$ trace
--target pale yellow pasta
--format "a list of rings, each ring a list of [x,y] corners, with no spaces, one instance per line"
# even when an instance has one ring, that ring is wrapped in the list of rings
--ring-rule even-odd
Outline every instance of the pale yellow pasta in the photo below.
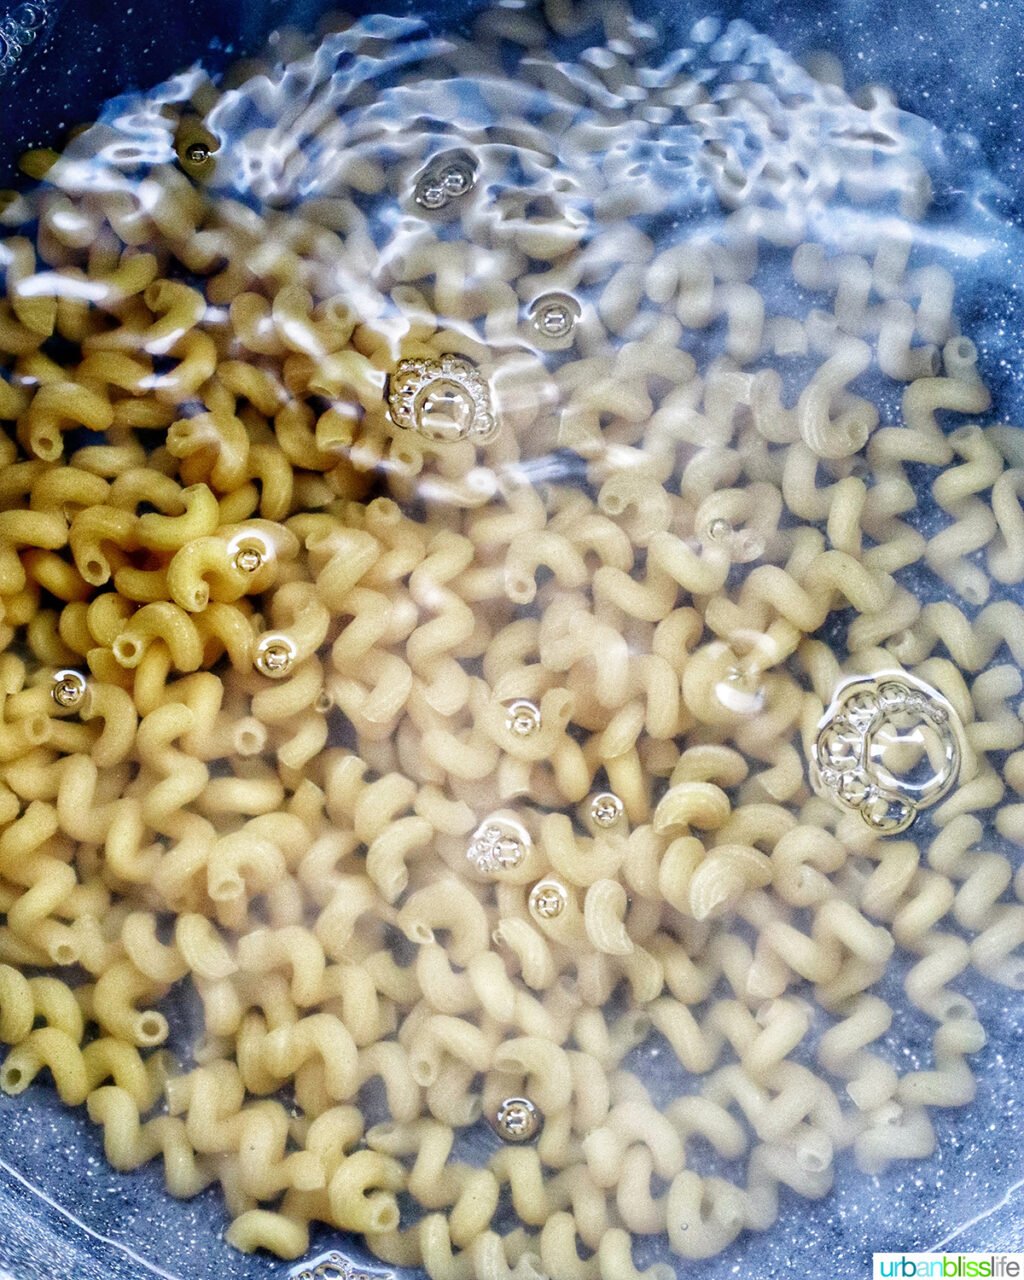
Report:
[[[307,1225],[291,1217],[265,1210],[249,1209],[236,1218],[229,1228],[227,1238],[232,1245],[243,1252],[251,1253],[260,1248],[269,1249],[282,1258],[291,1259],[299,1258],[307,1251],[309,1243],[309,1233]]]
[[[789,154],[755,172],[729,137],[765,109],[753,94],[713,95],[683,66],[657,86],[635,76],[658,34],[613,0],[594,9],[609,45],[562,64],[545,51],[544,22],[566,35],[587,27],[586,7],[551,1],[478,16],[473,43],[454,39],[395,76],[412,112],[456,120],[452,80],[469,75],[502,122],[484,150],[437,152],[424,136],[386,165],[325,72],[328,48],[286,31],[269,60],[216,84],[201,74],[152,117],[176,160],[139,176],[122,168],[108,123],[25,162],[47,182],[0,208],[0,417],[0,906],[0,1088],[18,1094],[47,1071],[65,1103],[85,1105],[117,1170],[162,1158],[170,1192],[188,1197],[219,1181],[237,1249],[302,1257],[314,1223],[365,1234],[378,1257],[442,1280],[668,1280],[668,1262],[637,1270],[633,1240],[657,1233],[680,1259],[709,1258],[778,1216],[781,1190],[824,1196],[847,1148],[868,1173],[933,1151],[932,1107],[967,1105],[984,1031],[960,981],[970,967],[1013,989],[1024,987],[1024,880],[990,841],[1024,834],[1021,606],[989,594],[1024,577],[1020,432],[994,425],[974,343],[959,334],[953,280],[910,224],[928,200],[925,169],[900,149],[864,169],[836,132],[832,194],[869,207],[843,245],[793,194],[807,182]],[[820,719],[843,678],[895,669],[937,690],[962,726],[957,784],[934,810],[935,835],[884,838],[807,786]],[[613,143],[612,99],[657,130],[678,109],[703,141],[697,168],[726,211],[719,226],[674,244],[631,220],[670,212],[669,192]],[[495,428],[475,439],[458,377],[410,430],[393,398],[401,360],[432,370],[454,356],[474,367]],[[875,992],[896,948],[908,962],[902,998],[933,1023],[931,1060],[909,1072],[889,1050],[895,1009]],[[816,109],[853,113],[857,128],[895,130],[895,104],[877,88],[850,104],[833,59],[817,58],[804,79]],[[499,1145],[478,1168],[460,1155],[460,1131],[484,1118],[505,1138],[499,1109],[518,1096],[538,1108],[534,1140]],[[157,1002],[188,983],[202,1012],[189,1070],[151,1048],[177,1038]],[[671,1055],[692,1081],[663,1106],[627,1068],[638,1045]],[[561,104],[544,125],[520,119],[497,40],[525,49],[517,77]],[[437,158],[472,168],[470,188],[431,210],[420,182]],[[902,383],[899,425],[880,426],[871,377]],[[699,1173],[698,1144],[745,1166],[735,1182]],[[380,39],[339,22],[335,47],[379,57]],[[901,575],[912,568],[960,599],[922,603]],[[782,316],[767,278],[778,263],[802,292]],[[579,188],[558,181],[562,146],[580,158]],[[111,188],[84,185],[86,163],[110,170]],[[366,1129],[364,1086],[387,1118]],[[915,512],[924,482],[936,519]],[[240,102],[261,127],[238,128]]]
[[[34,1029],[9,1052],[0,1068],[0,1085],[7,1094],[17,1095],[23,1092],[43,1068],[49,1069],[61,1100],[71,1105],[82,1105],[91,1090],[82,1052],[76,1042],[61,1029],[50,1027]]]
[[[116,1037],[138,1045],[148,1046],[161,1043],[166,1039],[168,1032],[167,1022],[163,1015],[153,1010],[137,1011],[134,1006],[138,1001],[153,998],[162,994],[162,988],[136,969],[128,960],[109,967],[98,979],[93,995],[93,1008],[97,1019],[103,1028]]]
[[[104,1151],[108,1160],[117,1169],[132,1170],[147,1162],[159,1153],[165,1161],[168,1189],[172,1195],[189,1199],[210,1184],[215,1175],[205,1169],[197,1159],[180,1120],[170,1117],[159,1117],[141,1124],[139,1103],[120,1087],[106,1086],[91,1091],[87,1101],[90,1119],[104,1128]]]
[[[587,890],[584,899],[584,919],[587,936],[598,952],[617,955],[628,955],[634,950],[634,944],[627,931],[624,919],[627,903],[626,890],[617,880],[601,879],[591,884]]]
[[[0,1026],[0,1039],[6,1044],[17,1044],[26,1039],[33,1027],[35,1016],[35,1005],[28,982],[17,970],[8,965],[1,965],[0,970],[0,1015],[2,1019]]]

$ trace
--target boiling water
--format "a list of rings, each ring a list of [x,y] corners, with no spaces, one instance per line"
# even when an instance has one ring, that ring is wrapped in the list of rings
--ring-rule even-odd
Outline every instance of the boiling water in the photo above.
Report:
[[[422,627],[444,617],[458,638],[381,644],[406,656],[378,680],[374,645],[337,660],[320,640],[325,678],[310,705],[326,724],[321,746],[359,750],[374,776],[396,771],[459,802],[472,821],[437,834],[435,877],[467,878],[497,929],[493,950],[528,995],[500,933],[506,911],[551,940],[568,992],[603,1011],[658,1109],[700,1089],[702,1076],[637,1007],[676,998],[703,1020],[720,1001],[738,998],[761,1028],[785,1011],[805,1021],[791,1065],[822,1075],[820,1038],[852,1012],[826,976],[813,988],[765,961],[763,937],[778,919],[811,932],[819,877],[898,935],[893,959],[866,958],[845,999],[871,988],[895,1009],[892,1027],[867,1043],[901,1076],[932,1066],[935,1023],[999,1030],[1000,996],[959,965],[923,993],[917,957],[982,933],[975,962],[995,984],[1020,989],[1013,885],[997,887],[987,913],[962,902],[930,940],[890,922],[930,884],[926,870],[886,907],[862,905],[870,873],[899,835],[959,885],[972,869],[934,843],[941,829],[976,816],[987,853],[1011,857],[1020,836],[1022,623],[1018,438],[988,401],[954,290],[977,284],[1016,244],[987,198],[989,175],[882,86],[843,88],[839,64],[824,55],[803,66],[750,24],[703,18],[675,32],[621,7],[574,10],[492,8],[465,39],[385,15],[274,38],[264,59],[214,85],[201,67],[111,104],[46,173],[39,260],[27,275],[5,249],[9,295],[97,303],[107,337],[60,318],[44,365],[11,350],[4,377],[24,392],[104,350],[130,351],[145,362],[116,393],[175,406],[170,420],[140,424],[156,470],[230,494],[246,482],[256,491],[213,530],[253,605],[251,664],[217,664],[237,707],[309,669],[299,621],[269,616],[277,585],[321,573],[310,511],[362,530],[366,503],[392,498],[410,528],[464,533],[472,563],[424,571],[422,553],[375,584]],[[803,1196],[826,1196],[833,1181],[862,1194],[847,1148],[905,1205],[948,1150],[909,1176],[887,1163],[884,1135],[914,1112],[912,1087],[851,1105],[841,1092],[852,1059],[830,1075],[846,1118],[757,1137],[770,1158],[795,1163]],[[683,1255],[692,1274],[779,1274],[764,1250],[802,1252],[805,1204],[783,1189],[778,1225],[760,1201],[742,1220],[770,1232],[733,1240],[721,1181],[692,1217],[641,1224],[619,1203],[643,1264]],[[266,511],[269,471],[218,480],[195,424],[225,410],[224,386],[252,440],[269,449],[273,425],[299,478],[277,512]],[[547,1123],[509,1068],[474,1083],[485,1118],[460,1124],[455,1153],[475,1167]],[[155,642],[125,629],[53,671],[26,647],[62,715],[117,668],[135,672]],[[143,311],[104,279],[121,244],[155,254],[159,272],[203,295],[202,312],[175,329],[150,291]],[[574,954],[663,956],[669,942],[695,961],[732,947],[705,992],[637,995],[639,972],[604,961],[583,975]],[[322,779],[318,752],[263,739],[257,724],[210,765],[212,779],[255,776],[240,757],[284,765],[286,791]],[[567,819],[572,841],[612,867],[621,937],[576,922],[592,875],[557,863],[555,813]],[[770,900],[781,831],[797,819],[842,849]],[[106,473],[88,415],[58,443],[31,423],[18,437],[23,455]],[[200,1007],[180,992],[165,1005],[183,1062],[231,1057],[230,1044],[202,1033]],[[381,900],[367,928],[408,962],[433,931],[401,916],[402,888]],[[232,943],[278,909],[259,894],[233,916],[234,881],[212,884],[203,907]],[[687,1146],[687,1169],[740,1186],[756,1181],[736,1154],[699,1140]],[[226,370],[179,391],[185,330],[208,334]],[[661,862],[711,851],[678,882],[637,871],[648,831]],[[508,665],[487,654],[498,631],[538,620],[544,629]],[[424,729],[472,757],[446,773],[416,738]],[[744,805],[780,829],[716,835]],[[38,212],[31,196],[14,198],[2,218],[13,236]],[[725,748],[708,774],[679,765],[680,751]],[[120,569],[153,572],[160,559],[127,542]],[[290,522],[312,554],[286,552],[274,526]],[[941,375],[938,424],[914,401]],[[865,1224],[847,1240],[904,1248],[907,1236],[880,1239]],[[202,584],[178,608],[200,617],[210,596]],[[504,1195],[495,1222],[509,1232],[519,1219]],[[906,451],[891,430],[908,422],[918,443]],[[383,1099],[369,1090],[360,1105],[381,1120]],[[722,1238],[690,1248],[713,1218]],[[411,1197],[401,1201],[404,1227],[422,1212]],[[394,692],[412,668],[417,695]],[[757,1130],[730,1097],[734,1123]],[[222,1274],[251,1274],[232,1256]],[[234,364],[267,373],[254,384]]]

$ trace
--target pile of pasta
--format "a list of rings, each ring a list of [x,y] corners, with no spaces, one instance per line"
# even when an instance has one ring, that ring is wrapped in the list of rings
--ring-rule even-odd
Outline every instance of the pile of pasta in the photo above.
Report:
[[[1024,883],[996,842],[1024,839],[1024,727],[1019,716],[1024,613],[999,587],[1024,581],[1024,448],[1017,428],[986,424],[990,398],[954,314],[952,277],[917,257],[912,219],[928,204],[924,167],[880,144],[875,167],[837,130],[828,191],[795,188],[801,130],[756,168],[726,141],[743,121],[780,147],[781,121],[849,119],[862,139],[900,138],[893,100],[876,89],[854,103],[824,63],[817,79],[792,67],[773,89],[737,77],[720,93],[658,56],[657,32],[614,3],[597,10],[608,46],[569,74],[546,50],[543,11],[489,9],[470,41],[435,42],[401,21],[335,22],[317,46],[294,34],[217,85],[196,69],[25,165],[41,182],[4,202],[0,248],[0,1042],[0,1089],[16,1095],[48,1073],[65,1104],[86,1107],[119,1171],[162,1158],[171,1195],[222,1187],[234,1246],[302,1257],[315,1222],[363,1235],[376,1256],[442,1280],[631,1280],[635,1239],[663,1233],[675,1255],[703,1259],[776,1220],[781,1189],[823,1197],[844,1149],[869,1173],[934,1150],[930,1109],[970,1103],[983,1028],[957,981],[969,968],[1024,989]],[[960,785],[907,836],[887,840],[807,787],[805,762],[822,712],[844,675],[898,669],[942,692],[964,727]],[[412,201],[414,173],[438,147],[426,121],[399,163],[361,80],[337,70],[378,60],[395,103],[456,121],[459,78],[481,82],[500,122],[457,125],[480,166],[474,189],[435,218]],[[401,360],[435,363],[452,353],[484,378],[498,428],[490,441],[436,440],[391,421],[389,381]],[[684,127],[703,142],[700,169],[722,210],[713,225],[663,246],[642,226],[673,198],[652,169],[630,180],[614,145]],[[895,1010],[877,991],[896,951],[908,960],[905,1001],[934,1022],[932,1063],[901,1073],[883,1047]],[[463,1154],[463,1134],[514,1096],[530,1099],[544,1119],[536,1141]],[[494,814],[512,815],[524,833],[521,861],[483,870],[466,856],[475,832]],[[530,327],[529,307],[553,289],[581,299],[574,333],[547,343]],[[685,1082],[666,1106],[638,1070],[656,1044]],[[184,1046],[166,1015],[185,986],[202,1003],[203,1035]],[[761,266],[780,263],[807,306],[785,315],[761,289]],[[859,210],[842,253],[819,235],[821,207]],[[850,384],[873,374],[901,391],[895,422]],[[694,38],[742,61],[748,27]],[[561,887],[561,911],[531,910],[530,888],[544,878]],[[909,464],[928,480],[936,518],[920,523]],[[545,21],[565,34],[588,16],[552,0]],[[540,713],[533,732],[518,732],[507,708],[525,699]],[[623,816],[602,826],[591,799],[609,790]],[[944,588],[932,604],[907,586],[910,569]],[[384,239],[366,207],[394,212]],[[671,1280],[667,1260],[641,1274]]]

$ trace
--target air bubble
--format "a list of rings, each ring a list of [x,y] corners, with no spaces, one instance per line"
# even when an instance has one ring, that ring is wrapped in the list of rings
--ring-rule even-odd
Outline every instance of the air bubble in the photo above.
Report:
[[[902,707],[906,704],[909,694],[909,689],[904,683],[892,681],[886,681],[879,686],[877,694],[878,703],[886,711],[894,711]]]
[[[508,730],[517,737],[523,738],[533,736],[542,728],[542,719],[540,709],[533,703],[524,699],[513,700],[508,706],[505,723]]]
[[[750,563],[763,555],[765,548],[764,538],[754,530],[745,527],[737,528],[726,518],[720,516],[712,519],[705,528],[703,539],[724,548],[734,563]]]
[[[485,819],[473,834],[466,856],[481,874],[492,875],[517,867],[524,861],[532,845],[532,840],[526,828],[511,813],[498,812]]]
[[[616,825],[622,817],[624,812],[624,806],[622,800],[612,792],[603,792],[594,796],[591,802],[590,809],[592,819],[599,826],[603,828],[610,828]]]
[[[498,1108],[494,1120],[494,1127],[499,1136],[506,1142],[515,1143],[524,1143],[530,1141],[539,1133],[542,1123],[541,1113],[534,1103],[526,1098],[517,1097],[504,1100]]]
[[[469,432],[473,423],[474,405],[470,393],[455,380],[439,378],[424,389],[416,404],[417,426],[422,433],[434,439],[463,439]]]
[[[876,791],[871,797],[862,803],[860,812],[868,824],[884,834],[894,833],[904,830],[914,818],[914,812],[912,806],[904,800],[896,796]]]
[[[837,775],[846,773],[856,768],[861,758],[861,736],[846,723],[829,725],[819,736],[818,748],[826,767]]]
[[[724,680],[719,681],[715,686],[715,697],[721,705],[734,714],[742,716],[752,716],[761,712],[765,706],[766,692],[762,679],[758,674],[744,671],[738,667],[732,667],[727,672]]]
[[[79,671],[67,669],[55,672],[51,693],[52,699],[61,710],[71,711],[78,710],[84,702],[88,688],[87,678]]]
[[[731,549],[731,555],[734,562],[743,564],[750,563],[760,558],[764,554],[765,544],[763,537],[751,529],[741,529],[734,536]]]
[[[844,701],[844,715],[854,726],[869,725],[879,712],[879,703],[873,692],[864,691],[853,694]]]
[[[451,165],[442,170],[439,176],[444,191],[450,196],[456,197],[465,194],[473,186],[473,173],[458,165]]]
[[[554,341],[570,338],[581,315],[581,307],[577,300],[569,294],[561,293],[551,293],[542,295],[533,301],[527,312],[533,328],[542,338]]]
[[[47,15],[43,5],[29,2],[21,4],[10,16],[10,21],[23,28],[30,38],[34,38],[36,31],[46,23]]]
[[[175,144],[179,162],[186,172],[197,178],[205,178],[211,174],[215,166],[214,153],[220,148],[220,142],[203,124],[199,117],[185,116],[179,124]]]
[[[864,772],[860,768],[850,772],[844,773],[840,778],[837,790],[840,797],[849,805],[853,807],[860,807],[874,795],[874,788]]]
[[[529,899],[529,906],[532,913],[544,920],[555,919],[563,913],[568,902],[568,893],[564,886],[557,881],[550,879],[538,882],[531,891]]]
[[[234,567],[240,571],[249,574],[255,573],[263,564],[263,556],[259,547],[250,543],[240,547],[235,553],[233,560]]]
[[[275,553],[273,545],[265,538],[258,534],[246,532],[235,536],[227,543],[227,553],[234,568],[238,571],[248,576],[254,575],[266,565],[273,561]]]
[[[417,187],[416,198],[417,203],[426,208],[432,210],[443,208],[448,202],[448,196],[443,186],[437,183],[431,182],[421,187]]]
[[[271,678],[279,679],[286,675],[294,663],[296,656],[296,648],[290,638],[282,634],[270,633],[263,636],[257,645],[254,663],[260,673]]]

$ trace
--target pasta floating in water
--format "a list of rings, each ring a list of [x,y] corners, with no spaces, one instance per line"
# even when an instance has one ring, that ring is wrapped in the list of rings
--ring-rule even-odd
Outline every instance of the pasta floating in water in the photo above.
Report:
[[[698,23],[681,51],[620,4],[547,3],[483,11],[470,39],[435,40],[417,19],[327,22],[316,41],[292,32],[217,83],[195,67],[23,165],[39,183],[0,209],[0,1042],[0,1089],[17,1095],[48,1073],[64,1103],[86,1107],[117,1170],[162,1157],[172,1195],[223,1187],[235,1247],[302,1258],[315,1222],[361,1234],[383,1262],[478,1280],[668,1280],[668,1262],[636,1271],[634,1238],[663,1236],[665,1255],[707,1259],[776,1219],[780,1187],[821,1198],[845,1149],[869,1174],[933,1152],[932,1108],[969,1104],[984,1028],[956,982],[969,969],[1023,990],[1021,879],[984,838],[986,814],[1011,841],[1023,832],[1024,738],[1019,716],[1024,610],[1000,589],[1024,581],[1023,451],[1013,430],[993,422],[973,343],[958,329],[953,278],[927,252],[928,171],[890,94],[817,81],[746,24]],[[932,1066],[901,1071],[884,1050],[895,1009],[879,990],[896,953],[911,957],[904,998],[934,1024]],[[655,1045],[679,1076],[667,1103],[640,1068]],[[603,27],[601,40],[567,62],[551,40]],[[203,1035],[186,1044],[182,992],[202,1005]],[[305,1264],[304,1277],[354,1274],[333,1253]],[[927,602],[906,585],[912,567],[938,586]],[[468,1129],[489,1143],[484,1161],[466,1156]]]

